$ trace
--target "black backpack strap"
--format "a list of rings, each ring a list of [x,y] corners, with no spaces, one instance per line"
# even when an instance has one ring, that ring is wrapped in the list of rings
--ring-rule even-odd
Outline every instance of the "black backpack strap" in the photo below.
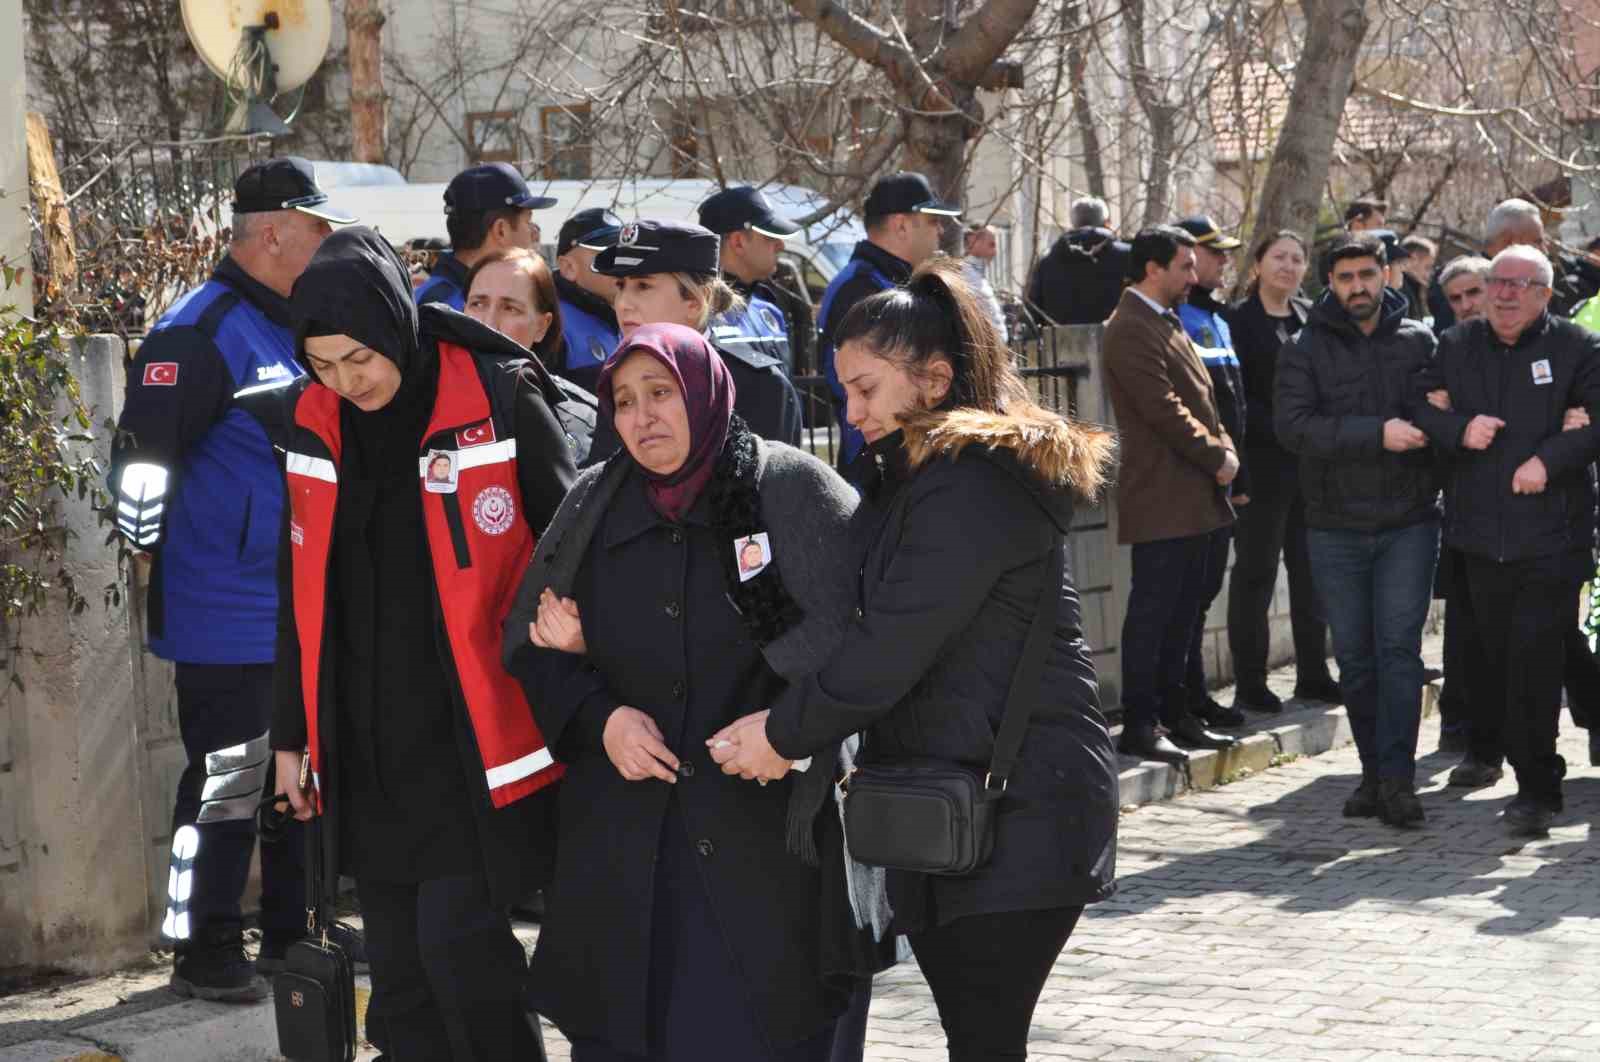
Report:
[[[1047,569],[1042,583],[1038,605],[1024,644],[1023,652],[1012,679],[985,786],[1003,790],[1015,765],[1036,699],[1042,695],[1042,676],[1057,624],[1064,559],[1064,534],[1057,531],[1052,549],[1046,561]]]

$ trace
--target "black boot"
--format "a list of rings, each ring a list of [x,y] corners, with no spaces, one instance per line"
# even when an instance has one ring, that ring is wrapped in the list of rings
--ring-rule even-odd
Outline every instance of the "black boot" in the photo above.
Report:
[[[1342,816],[1352,818],[1370,818],[1378,816],[1379,806],[1379,788],[1376,778],[1364,776],[1360,784],[1345,802]]]
[[[1242,684],[1235,688],[1234,708],[1241,708],[1260,713],[1275,715],[1283,712],[1283,704],[1280,698],[1264,685],[1258,686],[1247,686]]]
[[[1509,832],[1514,836],[1543,837],[1548,835],[1555,811],[1548,803],[1520,794],[1504,809],[1503,820]]]
[[[202,927],[193,938],[178,945],[170,987],[180,996],[222,1002],[258,1002],[270,996],[270,986],[259,974],[244,950],[242,929],[236,922]]]
[[[1420,827],[1425,821],[1424,810],[1411,782],[1399,779],[1384,779],[1379,784],[1378,817],[1386,824],[1400,828]]]

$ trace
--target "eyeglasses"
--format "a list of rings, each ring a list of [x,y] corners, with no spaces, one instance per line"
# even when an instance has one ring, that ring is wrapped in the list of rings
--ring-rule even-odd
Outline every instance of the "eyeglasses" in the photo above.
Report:
[[[1515,289],[1520,293],[1524,292],[1531,288],[1538,287],[1542,288],[1550,286],[1533,278],[1512,278],[1491,276],[1486,279],[1489,288]]]

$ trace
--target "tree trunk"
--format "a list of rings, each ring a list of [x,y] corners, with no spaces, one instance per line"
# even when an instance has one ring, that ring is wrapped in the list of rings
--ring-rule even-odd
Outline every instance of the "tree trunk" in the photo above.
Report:
[[[1148,124],[1149,169],[1145,176],[1145,199],[1141,226],[1167,223],[1172,208],[1178,112],[1176,107],[1165,98],[1160,77],[1150,66],[1146,36],[1145,9],[1143,0],[1127,0],[1123,8],[1129,76],[1132,89]]]
[[[1312,244],[1336,136],[1351,89],[1360,46],[1370,25],[1363,0],[1303,0],[1306,19],[1305,42],[1296,70],[1290,100],[1262,193],[1251,245],[1271,232],[1286,229],[1301,233]]]
[[[381,32],[385,17],[376,0],[347,0],[345,15],[351,85],[350,102],[353,159],[358,162],[382,164],[386,162],[386,97],[383,85]]]

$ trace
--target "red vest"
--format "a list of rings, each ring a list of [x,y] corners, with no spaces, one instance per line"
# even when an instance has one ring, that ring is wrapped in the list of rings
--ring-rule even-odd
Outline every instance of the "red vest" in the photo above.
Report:
[[[523,512],[517,470],[516,439],[509,412],[496,416],[472,355],[461,347],[441,342],[438,393],[419,457],[418,481],[437,590],[452,661],[475,736],[493,806],[501,808],[559,779],[564,767],[555,763],[538,730],[520,684],[503,669],[500,656],[502,626],[535,549],[535,537]],[[342,442],[337,394],[312,381],[295,404],[295,438],[286,458],[290,527],[294,619],[300,643],[302,688],[312,769],[320,786],[319,687],[327,605],[327,589]],[[456,477],[454,492],[428,491],[430,456],[450,454]]]

